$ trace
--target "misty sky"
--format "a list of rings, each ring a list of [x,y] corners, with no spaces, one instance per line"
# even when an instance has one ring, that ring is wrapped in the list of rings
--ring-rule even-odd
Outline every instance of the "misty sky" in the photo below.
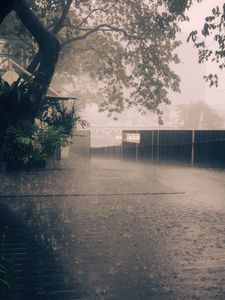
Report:
[[[186,42],[188,34],[194,29],[201,31],[206,16],[211,15],[212,8],[216,5],[220,5],[224,3],[224,0],[203,0],[203,3],[195,3],[188,12],[190,22],[180,23],[181,33],[178,37],[182,40],[183,44],[177,51],[178,54],[181,60],[181,63],[175,66],[175,72],[181,77],[181,93],[179,94],[171,92],[170,97],[172,104],[166,109],[164,118],[165,122],[164,128],[176,128],[177,107],[181,104],[186,104],[193,102],[202,101],[215,110],[224,120],[225,125],[225,72],[220,73],[219,88],[212,87],[210,88],[203,78],[204,75],[217,70],[218,66],[213,66],[209,64],[199,64],[198,61],[197,49],[194,48],[192,43],[188,43]],[[98,107],[95,105],[89,105],[84,112],[84,118],[88,120],[90,125],[102,128],[105,127],[118,127],[135,126],[140,128],[144,126],[148,128],[159,126],[158,125],[157,117],[149,113],[145,116],[140,115],[135,108],[125,112],[119,116],[119,121],[117,122],[107,118],[107,113],[98,113]],[[109,135],[102,141],[94,137],[96,133],[93,130],[92,135],[92,142],[94,146],[106,144],[115,144],[115,140]]]
[[[202,101],[209,105],[211,108],[215,109],[218,114],[225,119],[225,72],[220,72],[219,88],[212,87],[210,88],[203,78],[204,75],[217,70],[217,66],[213,66],[209,64],[199,64],[198,62],[197,49],[194,48],[192,43],[188,43],[186,42],[188,34],[193,30],[197,29],[197,30],[201,31],[206,16],[211,15],[212,8],[216,5],[220,5],[224,3],[224,0],[203,0],[203,2],[194,4],[188,12],[190,22],[184,22],[180,24],[181,29],[181,33],[178,37],[182,40],[183,44],[177,51],[181,60],[181,63],[175,67],[175,72],[181,77],[181,93],[179,94],[170,93],[170,98],[172,102],[169,108],[169,113],[173,115],[176,113],[177,106],[180,104],[186,104],[191,102]],[[157,120],[158,119],[151,115],[146,117],[141,116],[135,109],[132,109],[119,116],[119,121],[115,122],[115,126],[123,126],[128,123],[150,127],[153,126],[158,126]],[[107,114],[97,114],[98,109],[96,105],[88,106],[89,107],[85,110],[84,115],[89,121],[91,125],[96,125],[113,126],[114,122],[110,119],[107,119]],[[165,126],[176,126],[170,122],[168,125],[165,121]],[[173,120],[173,116],[169,119]],[[154,125],[151,125],[153,121]]]
[[[184,88],[182,95],[176,95],[174,98],[175,102],[180,101],[195,101],[202,100],[211,106],[225,113],[225,104],[224,97],[225,93],[224,72],[220,72],[220,79],[218,88],[213,87],[209,88],[208,85],[202,78],[203,75],[212,72],[216,70],[217,66],[213,66],[209,64],[202,65],[197,63],[197,49],[194,49],[191,43],[187,44],[184,37],[183,39],[183,44],[178,52],[181,59],[182,63],[177,69],[182,81],[181,88]],[[183,35],[183,37],[187,36],[190,31],[196,29],[200,31],[203,26],[205,17],[211,14],[212,8],[216,5],[222,5],[224,2],[224,0],[203,0],[203,3],[197,3],[191,7],[188,13],[190,18],[190,22],[185,22],[180,25]],[[187,91],[187,84],[190,88],[189,93]],[[187,80],[189,83],[188,85]]]

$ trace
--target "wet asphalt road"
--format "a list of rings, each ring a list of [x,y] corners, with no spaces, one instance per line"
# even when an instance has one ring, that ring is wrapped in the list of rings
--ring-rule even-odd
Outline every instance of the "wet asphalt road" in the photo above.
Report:
[[[170,166],[163,166],[132,162],[123,162],[115,160],[95,160],[87,161],[75,159],[66,163],[66,168],[59,170],[48,170],[39,172],[0,174],[0,212],[1,252],[8,262],[12,262],[9,272],[9,280],[12,284],[12,288],[3,295],[7,300],[44,299],[64,300],[81,299],[167,299],[225,299],[225,173],[220,171]]]

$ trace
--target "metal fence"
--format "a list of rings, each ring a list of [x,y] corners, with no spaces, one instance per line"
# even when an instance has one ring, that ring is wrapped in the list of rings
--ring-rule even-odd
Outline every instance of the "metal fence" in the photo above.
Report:
[[[148,161],[160,163],[160,162],[173,163],[178,163],[195,166],[200,166],[221,168],[225,168],[225,130],[122,130],[122,145],[118,146],[112,146],[96,148],[91,148],[91,155],[119,159],[124,159]]]
[[[171,162],[195,165],[203,165],[209,167],[225,167],[225,130],[154,130],[132,131],[123,131],[122,154],[123,159],[144,160],[149,160],[153,162]],[[139,139],[136,143],[135,140],[130,140],[126,137],[132,136],[132,134],[139,134]]]

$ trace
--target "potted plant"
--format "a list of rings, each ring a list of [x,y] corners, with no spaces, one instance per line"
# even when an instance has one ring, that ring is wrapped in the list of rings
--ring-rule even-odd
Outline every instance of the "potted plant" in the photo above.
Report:
[[[77,123],[78,123],[83,127],[88,126],[88,122],[82,119],[77,110],[74,104],[70,102],[65,104],[61,101],[58,102],[48,103],[46,107],[45,107],[41,117],[42,121],[49,125],[50,126],[54,126],[58,128],[63,128],[64,133],[67,138],[67,144],[58,144],[57,147],[56,159],[60,159],[61,155],[61,148],[66,147],[67,147],[72,144],[72,137],[74,133],[74,128]]]

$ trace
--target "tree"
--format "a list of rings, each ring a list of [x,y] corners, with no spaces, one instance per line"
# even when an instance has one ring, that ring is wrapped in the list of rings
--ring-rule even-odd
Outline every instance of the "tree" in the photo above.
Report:
[[[179,92],[179,77],[172,71],[171,64],[180,62],[174,51],[180,44],[176,39],[176,34],[179,29],[177,19],[184,19],[183,11],[191,4],[186,0],[181,1],[173,0],[152,0],[148,2],[137,0],[133,1],[111,0],[75,0],[29,1],[32,11],[28,8],[28,2],[23,0],[15,8],[18,17],[30,31],[30,35],[13,19],[11,28],[20,40],[20,47],[16,46],[16,50],[25,48],[30,58],[34,57],[28,69],[36,74],[36,79],[44,88],[38,93],[44,95],[53,75],[59,49],[59,45],[54,37],[55,33],[61,45],[61,53],[58,68],[61,72],[64,66],[72,73],[74,69],[71,64],[72,56],[76,63],[76,72],[85,71],[104,83],[102,89],[106,96],[101,105],[101,110],[106,110],[110,113],[123,111],[126,107],[137,106],[141,111],[150,110],[161,116],[160,104],[164,103],[169,104],[168,93],[170,89]],[[41,25],[40,20],[45,25]],[[37,43],[39,48],[37,52]],[[74,58],[74,49],[76,53]],[[36,20],[31,22],[27,21]]]
[[[180,126],[180,128],[187,129],[220,129],[223,127],[224,123],[223,118],[215,112],[212,108],[202,101],[197,101],[195,102],[191,102],[188,104],[179,105],[177,110],[178,112],[178,123]]]
[[[202,31],[200,33],[196,30],[192,31],[189,36],[188,41],[193,41],[194,45],[198,50],[199,63],[210,62],[218,66],[219,71],[223,70],[225,66],[224,60],[225,54],[225,37],[224,33],[225,23],[225,4],[219,6],[219,5],[215,6],[212,10],[212,14],[206,17],[205,20]],[[210,86],[218,86],[218,72],[214,74],[212,73],[204,76],[205,80],[209,83]]]
[[[36,71],[28,81],[20,85],[15,84],[11,87],[1,81],[0,131],[0,143],[3,147],[7,130],[9,126],[19,122],[25,122],[27,121],[34,122],[35,118],[39,112],[44,102],[46,93],[52,78],[58,58],[60,47],[60,45],[56,37],[48,31],[34,14],[25,0],[19,0],[10,3],[10,6],[3,6],[5,13],[1,15],[2,21],[10,11],[12,9],[14,9],[17,15],[24,25],[30,32],[38,45],[40,53],[40,62]],[[3,152],[2,148],[0,152]]]

